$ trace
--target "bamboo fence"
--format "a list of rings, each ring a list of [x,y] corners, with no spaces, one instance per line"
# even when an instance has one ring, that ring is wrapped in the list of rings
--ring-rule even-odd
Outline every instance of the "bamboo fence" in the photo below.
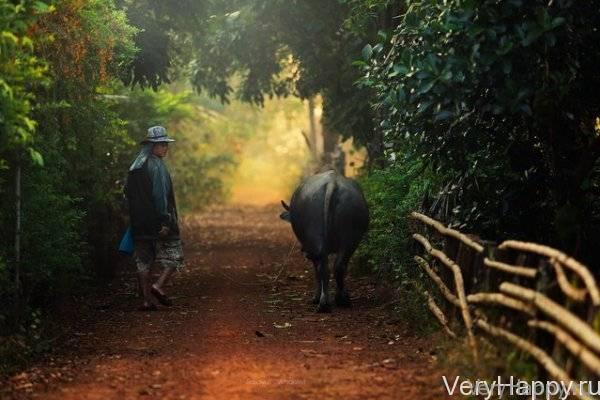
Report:
[[[475,363],[479,364],[478,335],[500,338],[531,357],[553,380],[568,381],[596,379],[600,377],[600,292],[594,276],[587,266],[558,250],[534,243],[509,240],[497,245],[447,227],[440,222],[414,211],[411,215],[416,252],[414,260],[430,279],[431,286],[439,292],[437,296],[428,291],[424,292],[428,307],[450,337],[456,340],[466,337],[459,332],[466,331],[467,342]],[[584,399],[590,398],[584,393],[577,393],[576,397]]]

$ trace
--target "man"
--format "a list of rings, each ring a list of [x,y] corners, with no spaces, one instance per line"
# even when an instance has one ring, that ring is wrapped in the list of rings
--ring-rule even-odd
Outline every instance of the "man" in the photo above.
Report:
[[[141,142],[142,148],[139,154],[130,167],[127,179],[126,191],[129,207],[131,230],[134,241],[134,258],[143,295],[143,304],[139,309],[143,311],[151,311],[157,309],[154,299],[166,306],[170,306],[171,302],[164,291],[164,286],[175,271],[183,268],[183,254],[177,219],[177,213],[171,178],[163,159],[168,151],[168,144],[175,141],[168,136],[165,128],[161,126],[155,126],[149,129],[146,138]],[[150,285],[150,267],[153,262],[160,264],[163,268],[162,274],[154,284]]]

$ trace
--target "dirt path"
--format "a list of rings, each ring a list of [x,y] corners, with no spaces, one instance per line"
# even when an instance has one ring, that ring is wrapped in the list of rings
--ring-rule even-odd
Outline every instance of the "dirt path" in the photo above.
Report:
[[[374,288],[367,278],[349,278],[349,286],[354,302],[353,309],[336,309],[330,314],[315,314],[313,305],[308,303],[312,289],[313,273],[297,249],[289,253],[293,239],[290,227],[277,218],[279,210],[274,207],[229,208],[211,211],[187,221],[184,238],[188,270],[177,276],[169,291],[174,297],[175,306],[150,313],[135,312],[139,300],[135,296],[134,276],[128,271],[114,285],[114,295],[94,300],[91,315],[85,312],[48,358],[29,370],[15,376],[0,392],[2,399],[194,399],[316,399],[420,399],[444,399],[440,373],[435,370],[428,342],[408,336],[383,308],[374,301]],[[283,261],[287,265],[276,284],[269,282],[280,269]]]

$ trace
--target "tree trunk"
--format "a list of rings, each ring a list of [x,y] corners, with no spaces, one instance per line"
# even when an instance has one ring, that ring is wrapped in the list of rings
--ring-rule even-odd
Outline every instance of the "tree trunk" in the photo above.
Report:
[[[311,149],[313,154],[313,159],[319,161],[319,155],[317,126],[315,114],[315,110],[314,97],[310,97],[308,100],[309,122],[310,126],[309,139],[311,145]]]
[[[323,163],[332,163],[332,154],[336,147],[338,140],[338,134],[331,130],[323,126]]]
[[[15,260],[15,272],[14,276],[15,280],[15,304],[17,311],[17,315],[19,315],[21,284],[20,286],[21,274],[21,200],[21,176],[22,172],[21,161],[21,155],[18,153],[16,162],[15,179],[15,234],[14,242]]]

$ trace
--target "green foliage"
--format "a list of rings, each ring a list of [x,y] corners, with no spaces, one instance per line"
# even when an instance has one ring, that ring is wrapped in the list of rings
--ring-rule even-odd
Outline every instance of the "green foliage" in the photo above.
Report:
[[[408,161],[404,163],[396,163],[392,168],[372,170],[370,174],[361,177],[359,181],[362,187],[369,206],[370,214],[370,226],[367,240],[363,244],[358,253],[360,258],[364,258],[372,270],[376,271],[381,270],[394,272],[396,278],[402,278],[412,267],[412,261],[409,249],[409,239],[410,235],[407,215],[412,211],[419,208],[424,196],[430,188],[433,180],[426,175],[421,161]]]
[[[77,208],[77,200],[65,195],[59,188],[57,181],[67,182],[69,177],[65,170],[57,170],[53,167],[29,169],[23,176],[23,216],[22,227],[23,231],[22,246],[24,250],[22,262],[28,267],[23,270],[23,295],[31,307],[42,307],[51,302],[52,297],[66,294],[84,280],[82,261],[86,255],[82,248],[82,225],[83,211]],[[46,151],[45,156],[49,164],[56,165],[52,162],[55,156]]]
[[[122,95],[113,98],[111,102],[115,111],[119,113],[122,119],[127,122],[126,126],[130,136],[135,139],[136,144],[144,138],[147,130],[150,126],[166,124],[167,122],[171,124],[177,124],[194,117],[196,112],[193,95],[188,91],[184,90],[178,93],[174,93],[165,89],[156,92],[140,90],[128,90],[117,86],[116,90]]]
[[[117,0],[118,7],[125,10],[132,25],[141,30],[135,39],[135,44],[139,51],[136,57],[121,74],[121,78],[128,85],[134,86],[139,85],[143,88],[150,87],[156,91],[162,83],[171,83],[174,74],[177,78],[178,69],[185,67],[191,58],[190,47],[208,40],[206,33],[208,22],[216,17],[216,11],[236,2],[211,2],[192,0]]]
[[[32,88],[48,83],[46,75],[46,64],[35,56],[35,45],[38,40],[45,39],[32,36],[28,31],[29,27],[34,23],[40,14],[51,11],[51,7],[41,1],[28,1],[12,2],[5,0],[0,0],[0,149],[0,167],[6,164],[6,152],[17,148],[25,148],[40,163],[39,154],[32,148],[36,122],[31,118],[32,102],[35,98]]]
[[[495,239],[513,235],[577,248],[594,235],[595,229],[589,222],[597,213],[592,206],[597,190],[582,182],[598,182],[593,166],[600,155],[597,135],[593,131],[594,118],[600,113],[600,103],[596,94],[600,86],[600,78],[596,71],[600,58],[593,48],[600,38],[597,27],[600,20],[600,11],[593,5],[582,6],[569,1],[551,3],[514,1],[456,1],[406,1],[406,10],[392,35],[383,35],[379,43],[365,47],[363,54],[365,59],[363,85],[376,91],[378,113],[388,155],[409,151],[449,177],[437,203],[452,211],[449,215],[437,214],[452,223],[465,222],[466,228]],[[575,229],[568,239],[559,240],[565,215]],[[564,213],[565,207],[576,207],[580,214]]]
[[[126,64],[133,54],[133,36],[135,29],[127,24],[124,13],[116,9],[112,0],[83,1],[64,0],[51,7],[40,1],[0,2],[1,31],[9,29],[11,35],[2,35],[3,40],[9,38],[13,44],[4,42],[0,54],[0,86],[10,89],[0,102],[0,159],[8,160],[0,171],[0,192],[4,201],[0,206],[0,236],[7,239],[0,247],[0,256],[3,260],[0,271],[0,298],[6,306],[0,313],[1,348],[10,348],[10,343],[17,344],[24,359],[35,351],[37,330],[40,326],[37,308],[43,313],[51,309],[55,300],[84,287],[94,273],[102,273],[114,265],[109,258],[120,227],[116,204],[121,195],[117,182],[129,160],[123,158],[124,149],[132,143],[120,117],[108,107],[101,85],[115,79],[119,66]],[[22,157],[22,219],[20,292],[15,291],[14,259],[15,195],[15,151],[16,146],[28,150],[31,160]],[[54,77],[52,83],[47,80],[46,75]]]
[[[423,199],[433,188],[437,187],[439,178],[426,169],[422,161],[406,159],[398,162],[388,168],[374,170],[368,175],[362,176],[359,181],[363,189],[369,206],[370,216],[370,225],[367,237],[362,243],[354,257],[355,263],[362,267],[366,266],[373,272],[399,283],[399,298],[401,302],[397,308],[399,314],[418,330],[427,332],[433,325],[431,316],[421,295],[427,282],[420,269],[415,268],[411,244],[411,234],[408,216],[409,212],[419,209]]]
[[[47,136],[41,151],[45,161],[44,169],[30,162],[23,162],[21,261],[22,265],[19,298],[19,302],[15,303],[16,293],[14,275],[7,264],[0,262],[0,300],[5,306],[0,312],[0,374],[20,365],[47,348],[46,338],[42,338],[43,326],[41,319],[46,317],[46,311],[55,304],[55,300],[73,292],[75,288],[82,288],[89,275],[82,266],[86,253],[82,241],[84,228],[83,221],[83,212],[78,206],[78,201],[65,194],[62,189],[70,181],[68,170],[62,169],[60,151],[57,147],[57,136]],[[0,257],[13,261],[12,242],[14,222],[14,197],[11,192],[14,188],[11,180],[2,198],[10,200],[0,206],[0,235],[7,239],[0,248]]]
[[[52,65],[51,71],[54,77],[53,95],[60,100],[70,99],[79,101],[85,96],[90,96],[97,91],[100,85],[105,85],[118,76],[129,66],[137,50],[134,44],[134,37],[139,30],[128,24],[125,12],[117,9],[113,0],[95,0],[91,1],[75,0],[62,0],[56,4],[56,12],[46,16],[38,22],[37,28],[51,36],[52,40],[45,43],[38,50],[39,54]]]
[[[90,44],[90,57],[106,57],[105,60],[93,60],[99,64],[103,62],[108,64],[106,73],[114,77],[119,76],[122,70],[129,66],[137,51],[134,38],[139,34],[139,29],[130,24],[126,12],[117,7],[114,0],[86,0],[80,11],[80,15],[83,22],[83,31],[87,33]],[[107,50],[111,51],[112,55],[106,54]],[[102,67],[98,68],[102,72]]]
[[[347,4],[351,11],[345,23],[346,28],[361,33],[373,29],[374,26],[379,29],[387,28],[381,25],[381,17],[383,14],[390,13],[394,18],[398,13],[397,7],[399,2],[395,0],[340,0],[341,3]]]
[[[353,137],[357,145],[366,145],[373,128],[369,98],[372,91],[354,86],[361,73],[351,64],[360,54],[364,37],[373,37],[377,31],[370,29],[365,32],[344,28],[350,8],[345,1],[329,0],[290,1],[284,0],[236,0],[177,4],[146,1],[124,2],[133,21],[140,20],[146,30],[137,39],[141,50],[131,68],[131,74],[124,79],[127,84],[157,87],[161,82],[168,81],[170,75],[177,75],[177,68],[171,68],[174,63],[179,63],[179,71],[191,75],[190,80],[194,88],[226,103],[236,97],[242,101],[263,106],[266,98],[296,95],[304,99],[320,94],[324,97],[324,122],[329,131],[347,138]],[[367,146],[374,159],[376,146]]]
[[[118,183],[127,167],[129,160],[125,153],[134,143],[129,136],[124,121],[119,118],[119,114],[112,110],[110,92],[120,70],[129,64],[134,51],[133,39],[136,29],[128,25],[125,14],[117,8],[112,0],[81,1],[77,0],[64,0],[56,4],[56,12],[45,17],[38,23],[38,29],[52,35],[54,39],[41,47],[40,52],[49,63],[55,82],[50,90],[38,96],[39,102],[35,115],[39,125],[40,136],[44,141],[44,155],[51,158],[57,174],[52,178],[61,195],[68,201],[78,200],[73,206],[81,215],[82,221],[75,229],[78,238],[65,238],[81,243],[79,254],[88,266],[85,270],[86,275],[111,275],[114,270],[116,252],[110,244],[116,242],[123,224],[120,209],[121,189]],[[63,179],[58,171],[65,171],[69,179]]]
[[[0,354],[2,357],[0,364],[0,377],[5,377],[17,372],[33,358],[40,355],[50,349],[51,343],[45,338],[43,338],[43,326],[42,313],[38,310],[32,310],[26,313],[23,313],[26,318],[17,332],[7,336],[0,335]]]
[[[421,134],[425,128],[435,128],[449,136],[453,131],[471,133],[481,126],[493,130],[498,115],[510,116],[514,119],[524,118],[532,113],[532,100],[536,90],[550,91],[543,87],[536,88],[536,83],[545,81],[547,77],[540,73],[545,58],[539,53],[555,46],[559,28],[565,23],[564,11],[557,7],[549,9],[537,5],[524,8],[521,1],[509,2],[500,6],[493,2],[450,2],[446,5],[433,1],[410,5],[401,25],[397,28],[389,42],[365,47],[363,54],[367,60],[375,56],[370,66],[365,69],[368,75],[364,80],[364,84],[377,86],[382,95],[380,102],[390,112],[390,121],[396,124],[390,128],[402,129],[402,133],[414,136]],[[531,52],[531,59],[516,56]],[[496,90],[492,93],[484,93],[492,87]],[[423,140],[435,135],[428,133]],[[557,83],[564,79],[554,77]],[[438,157],[446,156],[441,151]],[[405,122],[407,126],[397,127]],[[384,45],[390,46],[386,52]]]
[[[0,293],[0,298],[3,304],[9,304],[11,297],[15,295],[12,290],[13,286],[11,280],[11,275],[5,258],[0,254],[0,287],[4,289]],[[0,313],[0,327],[6,326],[8,314],[5,310],[4,312]]]

